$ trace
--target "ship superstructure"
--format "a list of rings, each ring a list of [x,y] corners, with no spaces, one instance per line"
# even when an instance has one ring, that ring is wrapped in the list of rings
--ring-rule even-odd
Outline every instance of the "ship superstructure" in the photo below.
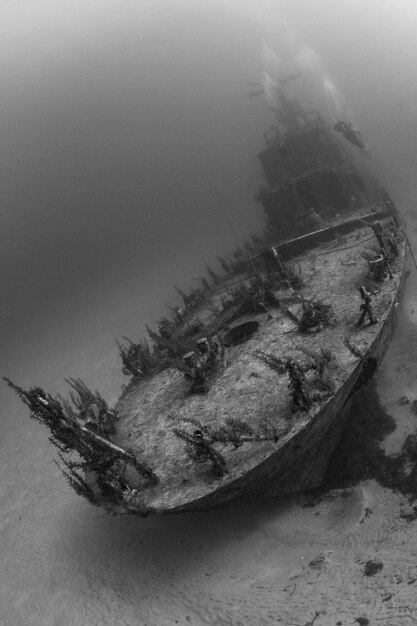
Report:
[[[280,88],[277,94],[280,104],[279,109],[274,109],[277,119],[277,125],[264,134],[267,148],[259,154],[259,158],[267,184],[260,190],[259,197],[265,210],[269,224],[279,242],[305,233],[317,227],[328,225],[347,217],[355,212],[368,201],[367,190],[350,157],[317,110],[304,112],[298,103],[288,98]]]

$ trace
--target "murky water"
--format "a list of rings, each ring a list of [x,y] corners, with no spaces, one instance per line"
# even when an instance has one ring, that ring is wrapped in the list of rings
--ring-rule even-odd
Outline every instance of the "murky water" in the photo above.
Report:
[[[324,547],[344,559],[363,553],[378,541],[383,542],[398,513],[398,497],[371,483],[355,490],[346,498],[306,509],[291,500],[217,512],[156,519],[112,518],[95,509],[73,493],[53,462],[54,451],[42,426],[28,420],[24,410],[6,390],[3,404],[1,502],[0,623],[5,626],[137,624],[152,626],[168,624],[230,624],[273,623],[281,609],[274,609],[274,598],[288,601],[288,581]],[[105,353],[103,338],[94,331],[96,318],[84,317],[84,328],[95,338],[89,342],[87,331],[78,343],[61,328],[44,337],[41,354],[32,368],[29,344],[25,360],[20,353],[10,365],[24,384],[40,383],[51,389],[62,389],[62,376],[85,375],[110,399],[115,397],[122,378],[115,349]],[[401,395],[417,398],[416,366],[417,281],[415,272],[409,278],[398,329],[377,379],[380,396],[389,413],[396,416],[402,434],[415,428],[409,408],[397,405]],[[358,524],[366,506],[374,511],[371,524]],[[302,614],[309,615],[309,602],[300,598],[297,605]],[[117,302],[108,301],[103,317],[111,316]],[[62,337],[62,346],[57,346],[56,337]],[[336,567],[333,584],[338,583]]]
[[[2,227],[0,234],[1,321],[0,372],[25,387],[38,384],[52,393],[66,393],[65,378],[80,377],[114,403],[123,380],[114,338],[144,336],[144,325],[161,317],[172,300],[172,284],[187,286],[204,273],[203,261],[230,250],[245,234],[262,228],[262,214],[252,199],[261,181],[255,155],[264,147],[262,134],[275,120],[266,103],[246,96],[267,69],[275,75],[277,55],[284,61],[277,74],[284,78],[300,66],[304,76],[299,96],[315,96],[327,115],[351,119],[351,105],[373,152],[369,165],[381,170],[390,190],[410,208],[415,197],[416,86],[414,77],[416,14],[413,2],[359,2],[282,2],[283,13],[276,2],[200,2],[104,3],[97,0],[35,3],[3,3],[0,13],[2,95],[0,164]],[[199,625],[305,624],[321,611],[313,626],[348,624],[360,615],[390,615],[382,626],[415,625],[412,613],[417,542],[397,520],[402,499],[370,480],[345,495],[304,509],[296,498],[226,511],[146,520],[106,516],[74,494],[53,462],[55,453],[43,427],[29,420],[25,409],[4,385],[0,385],[0,626],[130,626]],[[398,330],[376,379],[381,401],[398,426],[383,443],[387,451],[396,452],[416,423],[409,405],[398,405],[399,396],[417,399],[417,281],[415,272],[409,279]],[[383,581],[362,581],[360,564],[375,553],[385,558],[387,574]],[[308,569],[308,562],[324,550],[325,569]],[[287,13],[300,30],[299,34],[283,19]],[[409,233],[415,238],[415,223],[410,215]],[[235,232],[225,222],[225,205]],[[345,104],[339,88],[350,95]]]

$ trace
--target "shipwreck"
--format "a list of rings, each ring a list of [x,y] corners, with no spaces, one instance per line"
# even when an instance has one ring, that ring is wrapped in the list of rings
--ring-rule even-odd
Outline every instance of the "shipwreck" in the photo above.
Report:
[[[399,214],[387,193],[360,165],[318,111],[305,112],[298,103],[290,100],[280,88],[276,127],[265,134],[266,147],[259,157],[265,181],[257,197],[265,212],[267,227],[264,236],[254,236],[228,257],[219,259],[219,269],[209,268],[199,287],[188,291],[177,289],[181,304],[149,331],[149,340],[119,342],[123,370],[129,380],[114,408],[79,380],[70,380],[70,398],[54,397],[37,387],[26,390],[7,380],[31,411],[31,416],[49,427],[51,440],[59,449],[59,464],[71,485],[92,503],[109,511],[142,515],[203,510],[284,495],[318,486],[343,429],[354,392],[375,372],[390,342],[405,276],[406,239]]]

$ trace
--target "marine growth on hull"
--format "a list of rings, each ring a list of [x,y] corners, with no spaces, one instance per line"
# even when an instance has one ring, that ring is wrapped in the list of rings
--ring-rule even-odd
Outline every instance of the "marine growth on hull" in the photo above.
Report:
[[[336,442],[350,396],[383,356],[392,329],[394,308],[404,273],[404,240],[393,202],[351,150],[367,151],[359,131],[347,121],[339,120],[332,128],[318,111],[306,111],[286,93],[286,85],[302,76],[300,72],[284,79],[266,81],[274,97],[270,107],[277,124],[264,134],[266,148],[258,155],[265,181],[256,197],[265,212],[267,228],[265,238],[253,237],[229,258],[219,260],[221,270],[207,267],[207,275],[192,292],[176,288],[182,303],[149,331],[149,340],[124,340],[118,344],[124,372],[130,379],[115,407],[110,408],[98,392],[93,392],[80,380],[70,380],[70,399],[55,397],[36,387],[26,391],[8,381],[29,408],[33,417],[49,427],[52,441],[59,449],[59,464],[71,485],[91,502],[111,510],[140,514],[201,509],[296,491],[317,485]]]
[[[335,230],[331,239],[317,234],[305,251],[292,257],[271,238],[255,237],[228,259],[219,259],[219,269],[210,268],[197,289],[187,292],[177,288],[180,301],[169,317],[160,320],[154,329],[149,329],[149,340],[123,340],[118,343],[123,371],[129,380],[115,407],[109,407],[98,392],[93,392],[80,380],[70,380],[70,398],[54,397],[37,387],[26,390],[7,380],[31,411],[31,416],[49,427],[51,441],[59,448],[58,463],[71,485],[92,503],[113,511],[146,515],[153,512],[183,511],[205,498],[242,478],[277,451],[284,450],[294,436],[334,398],[360,362],[365,361],[396,301],[404,260],[404,240],[398,224],[390,217],[379,220],[376,206],[369,215],[343,236]]]

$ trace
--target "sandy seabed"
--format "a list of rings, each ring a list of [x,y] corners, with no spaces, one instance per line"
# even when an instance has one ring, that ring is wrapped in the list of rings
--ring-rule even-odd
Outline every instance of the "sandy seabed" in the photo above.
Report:
[[[417,520],[407,520],[410,503],[404,495],[386,488],[370,475],[352,487],[345,485],[350,469],[340,482],[333,473],[338,461],[346,457],[346,447],[363,444],[359,429],[358,441],[344,436],[328,472],[327,482],[333,489],[283,500],[207,513],[145,519],[110,517],[91,507],[72,492],[52,461],[55,452],[48,443],[42,426],[28,421],[21,406],[16,409],[15,425],[9,428],[1,440],[0,579],[0,625],[5,626],[94,626],[116,624],[126,626],[282,624],[286,626],[344,626],[357,623],[390,626],[417,624]],[[354,421],[369,432],[379,420],[392,420],[381,445],[388,456],[398,453],[407,435],[416,431],[417,425],[412,403],[417,397],[417,295],[417,278],[414,272],[408,281],[397,332],[375,380],[361,391],[355,402],[347,429]],[[365,575],[365,563],[370,560],[381,562],[382,568],[371,576]],[[399,404],[402,395],[410,398],[410,404]]]

